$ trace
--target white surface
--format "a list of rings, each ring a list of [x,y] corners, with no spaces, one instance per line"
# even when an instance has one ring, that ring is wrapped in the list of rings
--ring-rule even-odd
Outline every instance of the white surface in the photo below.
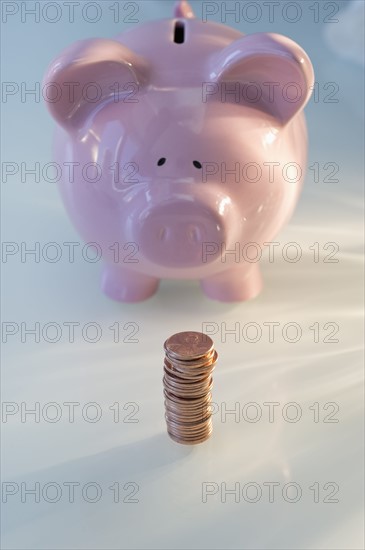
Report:
[[[18,333],[3,346],[3,401],[32,407],[53,402],[59,405],[63,417],[56,423],[47,421],[47,410],[36,423],[34,417],[15,414],[2,424],[3,444],[2,483],[17,483],[20,491],[3,504],[3,548],[14,549],[133,549],[224,549],[229,548],[282,549],[363,549],[363,473],[362,291],[361,124],[361,70],[335,61],[322,43],[319,31],[314,36],[303,23],[291,27],[286,33],[300,41],[314,59],[319,82],[339,81],[340,104],[312,104],[307,108],[311,142],[310,163],[336,162],[340,165],[339,184],[314,184],[309,171],[307,186],[292,222],[277,238],[281,248],[290,241],[299,242],[304,254],[296,264],[283,261],[278,254],[273,263],[263,261],[264,291],[254,302],[224,305],[204,298],[196,282],[164,281],[156,297],[139,305],[121,305],[108,300],[98,290],[101,265],[78,260],[71,265],[64,256],[58,263],[20,261],[19,254],[3,265],[2,322],[34,324],[58,323],[64,329],[58,343],[35,342],[29,336],[23,344]],[[213,337],[219,354],[213,398],[220,410],[214,417],[214,433],[209,441],[192,449],[169,441],[165,429],[162,390],[163,340],[180,330],[199,330],[211,322],[219,330]],[[66,216],[55,187],[45,183],[23,183],[13,180],[3,187],[3,241],[35,243],[79,241]],[[3,122],[9,130],[3,148],[3,160],[48,162],[51,124],[42,105],[7,103]],[[27,50],[22,50],[22,31],[33,39],[33,71],[40,76],[45,62],[80,31],[58,28],[49,52],[43,52],[37,28],[8,27],[5,37],[8,51],[12,50],[16,61],[9,65],[6,79],[16,79],[24,71],[31,80]],[[258,483],[263,491],[260,502],[250,503],[227,494],[227,502],[222,502],[221,482],[232,488],[235,484]],[[42,490],[48,482],[57,482],[63,491],[59,502],[50,503],[41,495],[39,504],[29,494],[22,503],[22,482],[29,490],[38,481]],[[241,411],[248,402],[258,403],[263,417],[255,423],[222,415],[222,407],[233,408],[237,402]],[[256,344],[229,334],[224,342],[222,327],[233,328],[237,322],[241,331],[248,322],[256,322],[264,332]],[[126,323],[138,324],[137,343],[114,342],[110,325],[120,323],[122,341],[130,331]],[[97,343],[87,343],[79,329],[91,321],[99,324],[103,335]],[[284,501],[281,488],[292,481],[300,485],[303,494],[296,504]],[[297,344],[284,341],[281,328],[287,323],[298,323],[303,333]],[[82,498],[81,487],[90,482],[99,484],[102,494],[99,502],[91,503]],[[95,424],[84,419],[79,410],[88,403],[97,402],[103,417]],[[303,416],[296,424],[283,420],[282,412],[290,402],[299,404]],[[323,246],[330,241],[338,244],[337,263],[323,263]],[[323,343],[330,330],[322,328],[327,322],[339,325],[338,343]],[[128,482],[139,484],[138,503],[122,502],[134,487],[122,487]],[[211,482],[220,491],[202,503],[202,485]],[[322,409],[331,402],[338,404],[337,423],[322,422],[332,409]],[[79,322],[74,343],[69,343],[66,322]],[[322,502],[332,492],[328,482],[338,484],[337,504]],[[273,344],[268,340],[267,322],[280,322]],[[125,422],[133,408],[122,408],[132,402],[138,404],[137,423]],[[66,402],[78,402],[74,422],[69,422]],[[266,402],[278,402],[273,423],[269,422]],[[76,482],[75,502],[70,504],[66,483]],[[272,503],[268,498],[268,482],[280,483]],[[115,504],[110,486],[120,483],[120,501]],[[314,262],[311,247],[317,241],[320,246],[320,262]],[[111,405],[120,403],[120,422],[114,422]],[[313,323],[321,326],[320,343],[314,343]],[[312,486],[317,482],[320,487],[320,502],[315,504]],[[312,405],[319,402],[320,422],[314,422]],[[153,17],[166,13],[166,8],[157,2]],[[90,35],[107,34],[102,26]]]

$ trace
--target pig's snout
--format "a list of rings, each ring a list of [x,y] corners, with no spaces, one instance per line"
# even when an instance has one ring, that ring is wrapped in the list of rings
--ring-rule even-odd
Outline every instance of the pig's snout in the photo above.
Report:
[[[208,206],[186,201],[157,206],[144,213],[139,233],[137,237],[141,253],[152,262],[168,267],[189,267],[198,266],[213,261],[217,256],[225,239],[225,227],[224,218]],[[210,253],[206,254],[208,249]]]

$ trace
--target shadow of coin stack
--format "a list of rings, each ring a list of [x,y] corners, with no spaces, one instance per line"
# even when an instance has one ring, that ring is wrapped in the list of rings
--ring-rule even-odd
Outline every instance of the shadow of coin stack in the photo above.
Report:
[[[168,434],[174,441],[184,444],[198,444],[209,438],[212,432],[211,391],[213,382],[212,373],[216,363],[218,355],[214,348],[214,343],[207,335],[197,332],[181,332],[170,337],[164,344],[165,355],[163,380],[165,401],[165,415]]]

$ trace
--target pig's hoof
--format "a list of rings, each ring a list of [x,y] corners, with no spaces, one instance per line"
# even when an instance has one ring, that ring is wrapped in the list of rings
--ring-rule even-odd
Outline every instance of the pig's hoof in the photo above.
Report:
[[[262,289],[262,277],[260,271],[254,268],[251,272],[243,274],[240,271],[231,273],[226,273],[201,280],[201,285],[204,292],[209,298],[224,302],[239,302],[252,299],[259,295]]]
[[[148,299],[157,291],[159,284],[159,279],[154,278],[135,273],[126,275],[125,273],[122,274],[106,268],[103,273],[102,277],[101,286],[104,293],[110,298],[116,301],[133,303],[142,301]]]

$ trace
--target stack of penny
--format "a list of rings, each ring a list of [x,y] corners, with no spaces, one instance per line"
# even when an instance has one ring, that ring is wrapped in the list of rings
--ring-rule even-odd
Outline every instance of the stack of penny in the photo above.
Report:
[[[165,415],[168,434],[174,441],[184,444],[194,444],[201,443],[210,437],[212,432],[211,393],[213,380],[212,375],[218,356],[215,350],[213,341],[205,334],[198,332],[181,332],[170,337],[164,344],[165,355],[163,380],[165,401]]]

